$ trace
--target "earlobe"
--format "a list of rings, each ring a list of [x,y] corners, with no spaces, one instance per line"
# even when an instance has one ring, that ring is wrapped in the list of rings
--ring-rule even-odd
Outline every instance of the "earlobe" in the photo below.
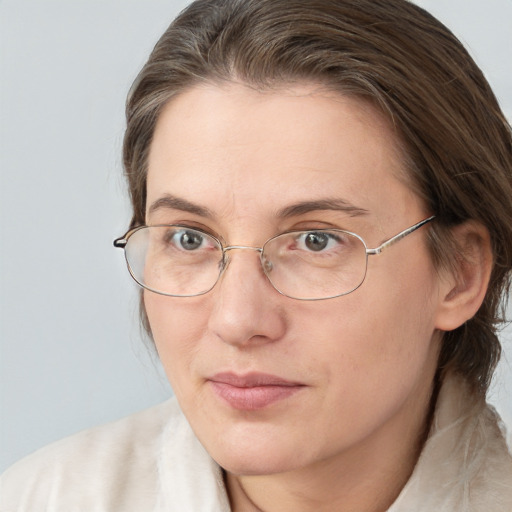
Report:
[[[483,225],[475,221],[469,221],[453,229],[452,233],[460,250],[454,263],[454,270],[442,271],[443,275],[440,288],[440,301],[436,321],[436,328],[443,331],[451,331],[463,324],[475,315],[483,302],[488,286],[492,269],[493,261],[489,232]]]

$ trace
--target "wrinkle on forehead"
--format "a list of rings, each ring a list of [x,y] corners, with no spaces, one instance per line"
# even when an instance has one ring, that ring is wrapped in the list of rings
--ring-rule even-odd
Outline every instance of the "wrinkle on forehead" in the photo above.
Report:
[[[318,85],[289,86],[262,92],[244,85],[227,83],[221,86],[209,84],[195,87],[172,99],[160,116],[150,153],[148,187],[153,202],[161,192],[175,194],[209,209],[217,218],[240,221],[264,220],[262,215],[278,217],[278,212],[298,203],[332,198],[356,203],[355,209],[378,211],[374,204],[384,200],[389,189],[387,185],[377,189],[378,201],[375,201],[375,181],[387,173],[386,184],[402,173],[402,155],[395,131],[385,115],[369,102],[336,93]],[[340,129],[342,150],[328,132]],[[396,216],[405,216],[405,210],[396,202],[392,205]],[[153,182],[158,173],[158,184]],[[330,127],[326,133],[325,122]]]

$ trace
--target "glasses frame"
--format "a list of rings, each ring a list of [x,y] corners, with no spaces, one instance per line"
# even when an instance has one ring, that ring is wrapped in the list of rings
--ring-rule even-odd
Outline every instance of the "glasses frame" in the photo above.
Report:
[[[368,265],[368,256],[380,255],[384,250],[398,242],[431,221],[435,219],[435,214],[405,229],[383,242],[377,247],[369,249],[363,237],[347,230],[337,229],[301,230],[284,232],[270,238],[260,247],[237,245],[232,245],[224,246],[221,240],[214,236],[199,229],[177,224],[161,224],[152,226],[144,225],[133,228],[128,231],[121,237],[115,239],[113,243],[114,247],[123,249],[127,266],[130,274],[136,283],[143,288],[155,293],[166,296],[183,298],[201,296],[211,291],[216,285],[229,264],[229,260],[225,254],[232,250],[253,250],[258,252],[260,256],[260,261],[265,275],[274,289],[282,295],[292,299],[306,301],[314,301],[331,299],[347,295],[358,289],[364,282],[366,277]],[[344,233],[357,238],[361,241],[365,249],[366,262],[365,263],[365,271],[360,283],[355,287],[349,291],[327,297],[313,298],[303,298],[291,296],[285,293],[274,284],[269,274],[270,270],[267,264],[263,259],[265,246],[274,239],[286,234],[304,232],[309,231],[315,232],[330,231],[334,231]],[[129,239],[136,231],[152,227],[177,227],[186,228],[203,233],[214,239],[218,244],[221,249],[222,253],[221,265],[217,279],[210,288],[199,293],[188,295],[179,295],[171,294],[159,291],[145,285],[138,280],[134,274],[126,254],[126,247]]]

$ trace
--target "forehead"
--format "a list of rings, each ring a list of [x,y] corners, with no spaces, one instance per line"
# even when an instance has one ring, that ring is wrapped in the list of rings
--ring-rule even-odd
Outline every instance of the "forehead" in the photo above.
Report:
[[[413,194],[397,177],[403,173],[398,139],[387,120],[376,108],[361,100],[333,93],[314,85],[296,86],[261,92],[240,84],[229,84],[220,86],[211,85],[192,88],[172,100],[161,113],[155,131],[148,162],[148,208],[164,194],[171,194],[203,206],[215,215],[235,217],[270,215],[294,203],[328,198],[342,200],[375,214],[381,214],[394,203],[396,215],[404,215]]]

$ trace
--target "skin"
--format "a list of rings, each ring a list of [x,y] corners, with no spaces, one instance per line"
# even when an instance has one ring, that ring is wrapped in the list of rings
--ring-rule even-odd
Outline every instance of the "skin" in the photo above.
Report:
[[[213,458],[226,470],[226,481],[233,510],[302,511],[313,510],[382,511],[391,505],[412,472],[426,430],[442,327],[460,322],[448,319],[446,301],[454,282],[434,268],[426,246],[425,226],[379,255],[369,257],[367,277],[361,288],[344,297],[314,302],[294,300],[279,294],[264,276],[256,251],[232,250],[228,269],[212,291],[199,297],[172,298],[145,291],[146,309],[159,355],[177,398],[194,431]],[[371,248],[431,214],[406,184],[396,137],[384,117],[363,101],[328,92],[312,84],[261,92],[237,83],[193,87],[170,101],[159,118],[149,156],[147,224],[176,223],[207,230],[231,244],[261,247],[267,239],[286,230],[334,227],[359,233]],[[255,371],[271,374],[301,385],[299,391],[260,410],[235,410],[215,393],[209,379],[218,372],[244,374]],[[278,212],[299,202],[339,198],[356,207],[356,211],[316,209],[282,217]],[[166,202],[167,193],[194,204],[197,208]]]

